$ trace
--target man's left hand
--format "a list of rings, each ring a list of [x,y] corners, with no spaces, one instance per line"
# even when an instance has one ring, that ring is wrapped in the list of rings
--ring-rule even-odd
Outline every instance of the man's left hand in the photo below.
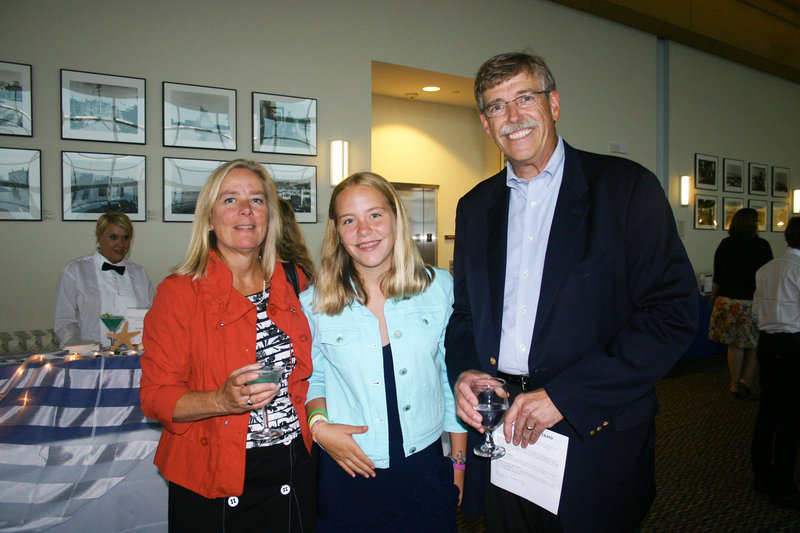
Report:
[[[512,436],[514,445],[520,445],[524,448],[536,442],[543,431],[552,427],[565,418],[551,400],[544,389],[539,389],[531,392],[519,394],[514,400],[504,419],[504,435],[507,442],[512,442]]]

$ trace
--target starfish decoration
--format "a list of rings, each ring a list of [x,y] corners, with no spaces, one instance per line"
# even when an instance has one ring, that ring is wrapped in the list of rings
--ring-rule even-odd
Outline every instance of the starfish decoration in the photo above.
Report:
[[[110,349],[112,352],[126,344],[130,348],[134,348],[135,346],[132,340],[133,337],[141,333],[141,331],[128,332],[128,321],[126,320],[123,325],[122,330],[118,333],[108,333],[107,336],[115,341],[114,345]]]

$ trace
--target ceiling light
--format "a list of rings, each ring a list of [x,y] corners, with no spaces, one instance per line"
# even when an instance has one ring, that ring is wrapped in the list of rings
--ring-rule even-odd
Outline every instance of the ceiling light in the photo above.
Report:
[[[428,87],[423,87],[422,90],[426,92],[435,92],[440,91],[440,87],[432,86],[426,86]]]

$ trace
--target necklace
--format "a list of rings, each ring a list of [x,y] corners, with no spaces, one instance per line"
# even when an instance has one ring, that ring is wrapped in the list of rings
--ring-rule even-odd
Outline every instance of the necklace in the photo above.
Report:
[[[266,280],[262,280],[262,289],[261,294],[255,293],[248,297],[256,305],[262,305],[266,302],[268,297],[266,291]]]

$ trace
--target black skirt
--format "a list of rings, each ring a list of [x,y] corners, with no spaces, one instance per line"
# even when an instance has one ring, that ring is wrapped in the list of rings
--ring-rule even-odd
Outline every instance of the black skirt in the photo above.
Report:
[[[375,469],[376,477],[367,479],[361,476],[351,477],[323,450],[319,455],[318,500],[318,532],[323,533],[369,532],[416,533],[424,532],[439,533],[457,532],[456,515],[458,500],[458,489],[454,484],[452,463],[443,453],[441,442],[437,440],[425,449],[405,457],[397,401],[390,345],[383,349],[389,431],[390,468],[386,469]]]
[[[224,498],[208,499],[194,492],[173,483],[169,483],[168,523],[170,533],[187,531],[217,533],[223,531],[249,533],[256,531],[268,531],[276,533],[313,533],[316,529],[316,506],[315,463],[303,444],[303,439],[298,436],[288,445],[279,444],[248,449],[246,453],[245,482],[242,495]]]

